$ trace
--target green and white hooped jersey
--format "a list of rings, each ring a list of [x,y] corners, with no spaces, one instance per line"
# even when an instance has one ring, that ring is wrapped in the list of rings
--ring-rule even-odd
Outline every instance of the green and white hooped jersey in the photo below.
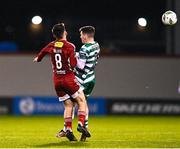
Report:
[[[84,61],[86,62],[84,68],[82,69],[76,68],[76,77],[81,85],[85,84],[95,79],[95,74],[94,70],[97,63],[97,59],[99,58],[100,48],[98,43],[96,42],[92,42],[94,43],[87,43],[83,45],[79,51],[79,59]]]

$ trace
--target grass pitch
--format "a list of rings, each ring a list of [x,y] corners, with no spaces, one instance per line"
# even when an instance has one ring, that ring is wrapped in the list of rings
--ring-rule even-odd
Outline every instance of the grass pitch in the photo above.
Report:
[[[91,132],[92,137],[87,140],[87,142],[70,142],[65,138],[59,139],[55,138],[55,134],[63,127],[63,120],[62,116],[21,116],[17,117],[13,116],[0,116],[0,147],[3,148],[180,148],[180,116],[102,116],[95,116],[97,117],[90,116],[89,124],[89,128]],[[76,137],[80,139],[80,134],[76,130],[77,123],[77,119],[75,119],[73,125],[73,129]]]

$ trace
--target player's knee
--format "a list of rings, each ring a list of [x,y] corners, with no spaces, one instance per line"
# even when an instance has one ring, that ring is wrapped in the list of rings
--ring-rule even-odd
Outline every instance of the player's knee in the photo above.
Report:
[[[76,100],[78,105],[80,106],[84,106],[85,104],[85,100],[79,96],[76,98]]]
[[[70,100],[66,100],[64,103],[65,107],[68,108],[73,108],[73,102]]]

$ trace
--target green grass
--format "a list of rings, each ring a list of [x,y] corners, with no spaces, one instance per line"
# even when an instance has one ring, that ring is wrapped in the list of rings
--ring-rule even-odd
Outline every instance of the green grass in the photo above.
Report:
[[[0,147],[3,148],[75,148],[127,148],[180,148],[180,117],[176,116],[124,116],[92,117],[91,115],[89,122],[89,128],[91,132],[92,136],[87,142],[69,142],[66,138],[56,139],[55,136],[56,132],[63,127],[63,120],[62,116],[32,116],[26,117],[4,116],[0,116]],[[76,131],[77,119],[75,119],[73,125],[75,135],[79,138],[80,134]]]

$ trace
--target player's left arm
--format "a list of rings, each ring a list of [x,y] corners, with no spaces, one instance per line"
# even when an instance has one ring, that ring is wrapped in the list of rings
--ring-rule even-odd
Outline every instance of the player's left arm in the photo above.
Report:
[[[75,54],[75,47],[71,47],[69,49],[70,53],[68,54],[70,54],[69,57],[71,69],[72,67],[74,69],[77,64],[77,60]]]

